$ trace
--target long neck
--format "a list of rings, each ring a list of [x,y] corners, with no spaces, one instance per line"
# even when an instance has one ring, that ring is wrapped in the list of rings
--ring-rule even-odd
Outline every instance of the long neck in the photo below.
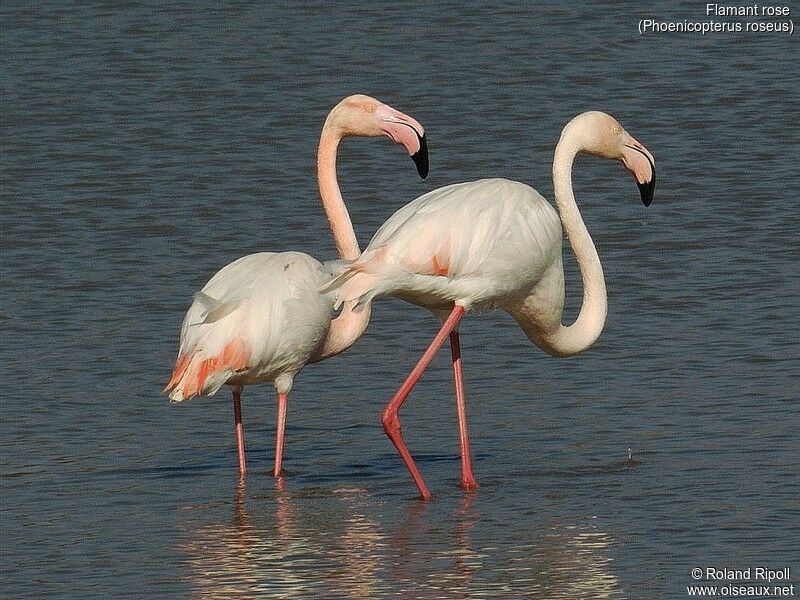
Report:
[[[553,177],[555,197],[562,225],[576,258],[582,278],[583,286],[583,302],[578,316],[575,322],[569,326],[560,325],[555,332],[546,336],[544,342],[552,353],[564,356],[575,354],[587,349],[596,341],[602,331],[607,313],[607,297],[602,266],[595,247],[582,218],[575,201],[572,184],[572,165],[579,149],[567,133],[562,138],[556,148],[553,166]]]
[[[348,211],[343,199],[338,183],[336,169],[337,149],[342,136],[334,131],[328,118],[323,129],[318,150],[317,169],[319,190],[324,210],[328,219],[338,252],[342,259],[353,260],[360,256],[360,250]]]
[[[336,168],[337,149],[342,136],[334,132],[330,124],[330,116],[323,128],[318,151],[318,184],[323,207],[327,216],[339,255],[342,259],[354,260],[360,257],[360,249],[349,214],[341,194],[337,179]],[[313,358],[313,363],[338,354],[349,348],[364,332],[369,322],[371,309],[369,305],[356,313],[353,309],[353,303],[348,303],[344,307],[338,317],[332,321],[324,342]]]

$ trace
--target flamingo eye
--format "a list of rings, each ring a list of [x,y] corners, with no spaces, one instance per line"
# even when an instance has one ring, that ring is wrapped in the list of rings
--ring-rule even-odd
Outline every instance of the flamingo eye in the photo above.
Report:
[[[370,113],[374,112],[375,108],[373,105],[369,105],[366,107],[366,111],[369,113]]]

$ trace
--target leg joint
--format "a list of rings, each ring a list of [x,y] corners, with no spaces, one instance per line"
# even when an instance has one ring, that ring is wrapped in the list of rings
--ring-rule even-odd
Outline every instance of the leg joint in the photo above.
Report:
[[[383,412],[381,420],[385,433],[391,437],[400,432],[401,427],[397,412],[387,407]]]

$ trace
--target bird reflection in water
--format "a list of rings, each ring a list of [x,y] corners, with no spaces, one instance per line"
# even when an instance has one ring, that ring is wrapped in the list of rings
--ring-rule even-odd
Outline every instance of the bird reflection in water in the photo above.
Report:
[[[430,540],[438,537],[440,532],[431,530],[431,523],[436,524],[436,517],[427,514],[431,505],[430,501],[419,500],[410,506],[403,520],[396,528],[392,537],[391,548],[397,553],[389,568],[395,581],[424,586],[435,581],[453,594],[456,589],[469,589],[474,574],[481,566],[481,554],[475,551],[470,541],[470,531],[478,521],[479,514],[472,506],[477,495],[473,493],[465,494],[450,519],[454,524],[454,529],[451,533],[451,543],[436,544],[437,551],[432,554],[431,547],[426,547]],[[460,595],[447,596],[458,598]]]
[[[508,562],[507,569],[512,573],[517,572],[526,581],[533,597],[539,596],[560,599],[584,599],[601,600],[613,597],[620,597],[619,579],[611,572],[611,558],[607,555],[613,539],[607,533],[599,530],[591,523],[592,519],[584,519],[574,522],[565,522],[561,519],[555,519],[546,525],[542,539],[537,544],[519,548]]]
[[[385,536],[366,512],[372,500],[365,490],[356,488],[290,490],[283,477],[275,481],[275,491],[249,497],[243,480],[239,482],[233,503],[234,511],[232,522],[202,525],[186,532],[186,540],[179,548],[186,556],[187,578],[197,596],[214,598],[269,597],[313,598],[334,595],[338,597],[367,598],[374,596],[385,584],[378,578],[385,569]],[[248,510],[248,504],[259,507]]]
[[[391,565],[391,588],[418,597],[477,598],[534,597],[575,600],[619,597],[621,590],[618,579],[612,572],[608,551],[613,542],[611,536],[597,528],[593,517],[572,520],[554,519],[535,527],[521,523],[498,523],[493,515],[482,514],[481,509],[494,504],[481,501],[479,494],[465,494],[450,516],[438,514],[430,502],[421,501],[411,506],[395,532],[391,547],[396,553]],[[498,537],[498,529],[506,529],[505,535]]]
[[[237,485],[232,516],[217,523],[188,525],[180,549],[185,553],[187,578],[196,596],[217,598],[270,597],[312,598],[329,597],[359,598],[444,596],[449,598],[540,597],[575,600],[619,597],[622,591],[608,554],[614,539],[596,526],[596,518],[553,519],[536,526],[522,523],[501,522],[494,516],[481,512],[494,505],[479,494],[464,494],[455,507],[446,503],[414,502],[399,514],[388,509],[384,501],[359,488],[305,488],[294,490],[285,481],[277,480],[275,490],[262,490],[249,496],[243,480]]]

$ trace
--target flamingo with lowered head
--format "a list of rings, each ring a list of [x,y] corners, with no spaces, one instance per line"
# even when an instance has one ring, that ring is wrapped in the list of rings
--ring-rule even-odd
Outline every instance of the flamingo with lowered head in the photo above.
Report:
[[[575,116],[564,128],[556,148],[552,170],[557,210],[529,185],[503,179],[488,179],[446,186],[423,195],[399,210],[379,229],[360,258],[324,287],[323,291],[338,289],[338,302],[362,304],[382,296],[394,296],[430,309],[445,322],[432,342],[382,414],[383,427],[400,454],[425,500],[432,497],[403,439],[398,416],[399,409],[446,339],[450,339],[455,378],[462,465],[462,488],[471,489],[477,487],[471,465],[457,325],[465,313],[502,308],[518,322],[532,342],[554,356],[570,356],[588,349],[600,335],[606,318],[607,300],[602,265],[574,199],[571,174],[573,162],[578,152],[621,161],[634,176],[646,206],[652,201],[655,179],[654,158],[609,115],[594,111]],[[562,259],[562,226],[576,256],[583,282],[583,303],[576,321],[567,327],[561,323],[564,301],[564,279]]]
[[[240,395],[243,385],[272,381],[277,391],[278,409],[274,477],[281,475],[287,401],[295,376],[308,362],[316,362],[343,352],[361,336],[369,322],[370,308],[356,312],[347,305],[334,320],[333,296],[319,293],[319,288],[337,272],[336,263],[324,264],[306,254],[295,252],[262,252],[245,256],[219,270],[195,296],[183,322],[178,357],[170,380],[164,389],[174,403],[200,395],[214,395],[225,383],[232,387],[240,475],[246,473],[246,465]],[[361,254],[336,178],[336,156],[339,143],[346,136],[387,137],[405,147],[423,178],[428,174],[428,157],[424,129],[416,120],[368,96],[356,95],[344,99],[330,111],[323,127],[318,150],[318,181],[321,198],[341,258],[353,260]]]

